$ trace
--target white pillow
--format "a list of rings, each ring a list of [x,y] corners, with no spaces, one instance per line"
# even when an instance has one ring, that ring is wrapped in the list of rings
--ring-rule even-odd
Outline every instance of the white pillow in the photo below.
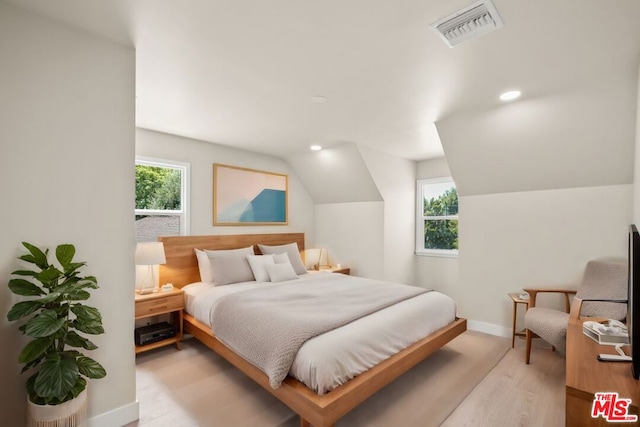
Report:
[[[204,250],[210,260],[212,275],[211,281],[217,286],[250,281],[255,280],[254,276],[246,256],[254,254],[253,245],[245,248],[230,250]]]
[[[289,260],[296,274],[303,274],[307,273],[306,267],[305,267],[303,262],[302,262],[297,244],[295,242],[288,244],[275,246],[271,246],[258,244],[259,249],[262,254],[279,254],[283,252],[286,252],[289,258]]]
[[[285,251],[284,253],[274,254],[274,259],[275,263],[290,263],[290,261],[287,253]]]
[[[213,277],[212,273],[210,260],[205,251],[193,248],[196,254],[200,276],[201,282],[213,282]]]
[[[266,268],[270,265],[274,265],[275,263],[273,254],[266,255],[245,255],[249,263],[250,267],[257,282],[269,282],[269,276]]]
[[[277,263],[265,266],[271,282],[279,282],[291,280],[298,279],[298,276],[289,262],[285,263]]]

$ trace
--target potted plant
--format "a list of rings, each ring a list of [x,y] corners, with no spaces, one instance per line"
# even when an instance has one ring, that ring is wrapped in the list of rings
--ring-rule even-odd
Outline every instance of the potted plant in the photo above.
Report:
[[[17,277],[10,280],[8,286],[13,293],[30,298],[17,303],[9,310],[7,317],[9,321],[23,320],[19,330],[30,338],[17,359],[23,366],[22,372],[33,372],[26,382],[28,397],[28,422],[35,422],[39,416],[47,423],[37,425],[80,425],[86,416],[86,378],[103,378],[107,371],[98,363],[77,349],[94,350],[97,346],[79,333],[94,335],[104,333],[101,314],[98,310],[82,303],[90,298],[89,290],[98,288],[96,277],[90,276],[80,277],[80,270],[87,262],[74,262],[75,247],[69,243],[57,246],[55,254],[59,267],[49,263],[49,249],[43,251],[30,243],[22,242],[28,253],[18,259],[34,265],[34,269],[17,270],[11,273]]]

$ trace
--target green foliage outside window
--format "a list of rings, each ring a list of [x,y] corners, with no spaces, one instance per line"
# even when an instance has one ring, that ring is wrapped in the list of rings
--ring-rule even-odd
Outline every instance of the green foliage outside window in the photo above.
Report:
[[[441,216],[458,215],[458,196],[456,188],[450,188],[438,197],[428,200],[424,200],[424,216]]]
[[[424,249],[458,250],[458,220],[449,218],[429,218],[424,220]],[[424,200],[424,217],[433,217],[458,216],[458,195],[455,188],[451,188],[436,198],[432,198],[428,200]]]
[[[179,169],[141,165],[136,165],[136,209],[163,210],[180,210],[181,206],[181,173]]]
[[[425,242],[424,249],[430,249],[453,250],[458,250],[458,220],[425,220]]]

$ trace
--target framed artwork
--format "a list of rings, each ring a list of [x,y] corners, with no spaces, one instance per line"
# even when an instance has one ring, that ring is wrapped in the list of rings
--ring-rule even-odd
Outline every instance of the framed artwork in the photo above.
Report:
[[[232,166],[221,164],[213,164],[213,225],[288,225],[288,175]]]

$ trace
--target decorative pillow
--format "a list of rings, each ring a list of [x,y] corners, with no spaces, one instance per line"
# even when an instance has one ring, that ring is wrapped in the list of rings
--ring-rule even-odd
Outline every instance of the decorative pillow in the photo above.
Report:
[[[275,246],[271,246],[258,244],[259,249],[262,254],[278,254],[284,252],[286,252],[289,258],[289,260],[296,274],[303,274],[307,273],[306,267],[302,261],[297,244],[295,242],[288,244]]]
[[[257,282],[269,282],[269,276],[266,269],[269,265],[275,265],[273,253],[266,255],[245,255],[249,263],[250,267]]]
[[[201,282],[213,282],[213,277],[211,267],[211,263],[209,258],[204,250],[194,249],[196,254],[200,276]]]
[[[289,262],[285,263],[277,263],[265,266],[271,282],[279,282],[291,280],[298,279],[298,276]]]
[[[245,248],[232,250],[207,250],[205,251],[210,260],[212,275],[212,281],[216,286],[220,286],[230,284],[255,280],[251,268],[247,259],[247,255],[254,255],[253,246]]]
[[[289,257],[287,253],[285,251],[284,253],[274,254],[274,259],[275,263],[290,263]]]

